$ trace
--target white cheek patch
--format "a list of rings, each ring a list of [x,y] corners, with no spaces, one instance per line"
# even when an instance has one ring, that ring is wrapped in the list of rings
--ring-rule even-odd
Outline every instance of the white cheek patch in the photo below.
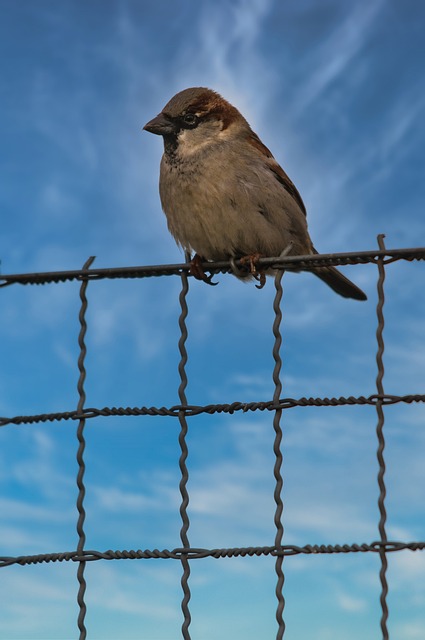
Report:
[[[188,129],[183,129],[179,132],[178,137],[178,139],[179,145],[183,146],[189,144],[190,144],[190,139],[188,142],[188,135],[187,135],[189,131]]]
[[[193,128],[181,129],[178,135],[179,146],[182,152],[187,154],[191,154],[209,145],[213,145],[225,138],[230,134],[228,129],[222,130],[223,123],[217,119],[208,119],[206,120],[201,120],[197,127]]]

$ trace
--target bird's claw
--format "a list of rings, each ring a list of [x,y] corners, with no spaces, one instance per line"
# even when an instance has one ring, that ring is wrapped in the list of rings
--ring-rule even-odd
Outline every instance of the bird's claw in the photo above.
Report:
[[[207,276],[204,271],[202,265],[204,261],[202,257],[195,253],[195,256],[190,260],[190,264],[189,273],[195,277],[195,279],[201,280],[207,284],[213,286],[217,286],[218,282],[212,282],[213,274]]]
[[[259,283],[259,285],[255,285],[257,289],[261,289],[265,286],[266,282],[266,275],[264,270],[257,270],[257,264],[261,257],[261,253],[255,253],[250,255],[245,256],[240,259],[240,264],[249,264],[249,272]]]
[[[208,277],[204,272],[204,276],[202,279],[205,283],[209,285],[214,286],[218,285],[218,282],[212,282],[213,274],[210,274]]]
[[[258,289],[262,289],[265,286],[266,282],[266,275],[264,271],[262,271],[253,276],[260,284],[254,286]]]

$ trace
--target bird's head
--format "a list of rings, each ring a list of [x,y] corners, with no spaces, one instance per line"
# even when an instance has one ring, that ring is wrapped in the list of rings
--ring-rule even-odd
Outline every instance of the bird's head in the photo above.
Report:
[[[203,87],[187,88],[178,93],[168,102],[160,113],[143,127],[146,131],[163,136],[166,150],[168,146],[175,149],[179,148],[180,153],[190,154],[205,146],[215,144],[227,139],[236,133],[239,128],[249,126],[238,110],[215,91]]]

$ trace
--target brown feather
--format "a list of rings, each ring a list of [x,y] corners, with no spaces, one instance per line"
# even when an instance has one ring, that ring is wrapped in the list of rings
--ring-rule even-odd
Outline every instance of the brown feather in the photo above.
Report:
[[[247,141],[258,150],[268,159],[267,165],[274,174],[276,178],[290,195],[294,198],[304,215],[306,215],[306,209],[302,199],[296,187],[282,168],[277,162],[268,148],[262,143],[257,134],[251,131]]]

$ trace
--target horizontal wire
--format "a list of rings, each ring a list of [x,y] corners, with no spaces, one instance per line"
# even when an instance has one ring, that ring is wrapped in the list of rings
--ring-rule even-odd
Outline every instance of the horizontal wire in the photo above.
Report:
[[[77,562],[86,562],[99,560],[148,559],[173,559],[180,560],[184,557],[193,560],[209,557],[218,559],[223,558],[253,556],[281,556],[333,554],[364,553],[379,553],[383,550],[387,553],[398,552],[406,550],[415,551],[425,551],[425,541],[404,542],[400,541],[374,541],[370,543],[333,545],[308,545],[300,546],[294,545],[242,547],[206,549],[207,548],[182,547],[171,550],[107,550],[102,552],[97,550],[71,551],[33,555],[9,556],[0,556],[0,568],[16,564],[23,565],[70,561]]]
[[[93,280],[123,278],[138,278],[179,275],[183,272],[189,272],[191,268],[190,262],[181,264],[155,265],[109,268],[87,269],[17,274],[0,274],[0,288],[13,284],[45,284],[86,279]],[[421,248],[391,249],[356,252],[352,252],[298,256],[261,258],[258,262],[258,267],[281,267],[287,270],[310,270],[320,266],[339,266],[372,263],[382,258],[385,264],[400,260],[425,260],[425,248]],[[229,261],[220,261],[218,262],[204,262],[201,267],[212,274],[232,272],[232,266]],[[238,260],[233,264],[242,269],[245,265]]]
[[[175,405],[171,407],[119,407],[87,408],[80,410],[9,417],[0,417],[0,427],[8,425],[32,424],[46,422],[53,422],[67,420],[79,420],[100,417],[127,416],[161,416],[178,417],[184,413],[187,417],[203,414],[232,414],[236,412],[273,411],[298,407],[304,407],[359,406],[375,406],[379,403],[386,406],[401,403],[409,404],[425,402],[425,394],[414,394],[401,396],[395,395],[382,395],[374,394],[369,396],[320,398],[304,397],[298,399],[284,398],[278,401],[240,402],[236,401],[232,403],[201,405]]]

